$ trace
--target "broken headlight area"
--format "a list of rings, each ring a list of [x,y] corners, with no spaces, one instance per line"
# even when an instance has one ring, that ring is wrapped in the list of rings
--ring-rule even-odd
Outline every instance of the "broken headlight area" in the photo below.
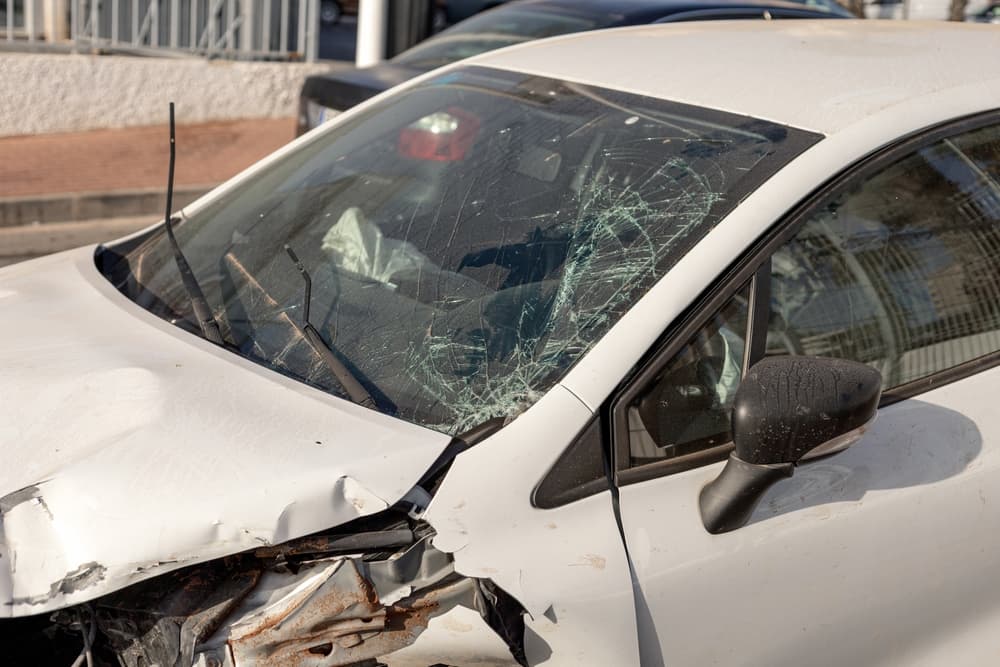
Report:
[[[489,581],[467,578],[455,572],[452,556],[434,548],[430,541],[433,532],[427,524],[392,511],[344,525],[335,533],[315,535],[170,572],[139,583],[88,603],[61,610],[50,616],[0,621],[0,629],[20,646],[14,664],[63,664],[120,665],[124,667],[241,667],[245,665],[306,665],[317,667],[340,665],[378,665],[381,657],[414,643],[432,618],[460,606],[474,609],[507,643],[515,660],[525,665],[523,609]]]

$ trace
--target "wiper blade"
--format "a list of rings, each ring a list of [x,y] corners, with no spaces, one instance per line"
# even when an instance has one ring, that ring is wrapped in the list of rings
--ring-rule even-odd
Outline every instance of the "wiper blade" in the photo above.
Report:
[[[187,293],[195,316],[204,338],[219,345],[225,345],[217,322],[198,282],[178,243],[174,234],[171,214],[175,159],[175,136],[174,103],[169,102],[169,130],[170,134],[168,180],[166,198],[165,227],[167,235],[184,288]]]
[[[380,409],[378,405],[370,393],[351,370],[339,359],[333,347],[325,342],[318,331],[310,324],[311,278],[300,260],[289,245],[285,244],[284,249],[302,276],[305,283],[305,288],[303,310],[303,323],[298,326],[304,338],[320,357],[347,393],[351,400],[363,406],[378,410]],[[390,402],[389,408],[394,412],[397,407]]]

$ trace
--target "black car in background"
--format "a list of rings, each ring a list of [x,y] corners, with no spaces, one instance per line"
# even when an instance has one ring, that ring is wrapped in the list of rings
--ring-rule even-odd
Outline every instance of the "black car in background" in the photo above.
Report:
[[[389,88],[434,68],[488,51],[535,39],[596,29],[677,21],[737,19],[828,18],[852,18],[851,14],[833,0],[807,0],[803,2],[790,2],[783,0],[518,0],[500,6],[461,22],[385,62],[372,67],[343,70],[307,78],[301,91],[298,134],[302,134],[335,115]]]
[[[505,3],[508,0],[446,0],[446,2],[442,2],[443,8],[448,24],[453,24],[466,19],[482,11],[490,9]]]

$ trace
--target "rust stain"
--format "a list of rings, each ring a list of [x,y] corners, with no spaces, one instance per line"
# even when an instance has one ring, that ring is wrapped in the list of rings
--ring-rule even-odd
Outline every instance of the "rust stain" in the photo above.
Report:
[[[324,586],[292,608],[268,618],[266,623],[253,632],[229,641],[237,665],[252,664],[258,667],[289,667],[299,665],[314,667],[332,667],[376,658],[409,645],[427,626],[429,620],[440,607],[439,597],[445,593],[447,587],[410,597],[387,607],[383,607],[373,586],[359,571],[355,562],[348,559],[341,568],[350,568],[351,576],[333,574]]]
[[[581,559],[582,562],[570,564],[573,566],[589,566],[599,570],[604,570],[606,567],[606,558],[593,554],[586,554]]]
[[[454,632],[465,633],[474,630],[474,626],[460,621],[454,618],[443,618],[442,626],[446,629]]]

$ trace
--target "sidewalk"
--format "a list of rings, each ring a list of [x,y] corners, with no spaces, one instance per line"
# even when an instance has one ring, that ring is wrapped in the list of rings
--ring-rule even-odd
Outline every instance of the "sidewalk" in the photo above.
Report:
[[[0,138],[0,266],[43,254],[120,237],[162,219],[169,157],[169,127],[162,126]],[[177,126],[174,206],[175,210],[264,157],[294,138],[294,119],[262,119]]]
[[[168,127],[162,126],[0,138],[0,198],[79,193],[98,193],[155,188],[165,190],[169,154]],[[212,186],[222,182],[291,140],[294,135],[294,119],[263,119],[210,123],[177,127],[175,186]]]

